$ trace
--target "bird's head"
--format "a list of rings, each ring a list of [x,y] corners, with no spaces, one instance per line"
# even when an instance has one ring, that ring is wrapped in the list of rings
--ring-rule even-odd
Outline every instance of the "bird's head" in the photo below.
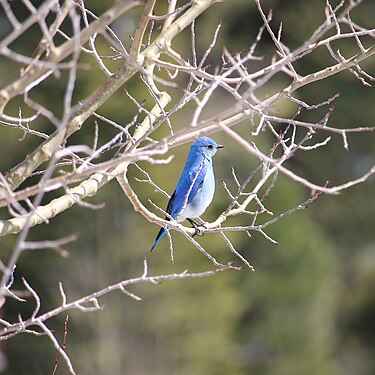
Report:
[[[225,146],[216,143],[214,140],[208,137],[205,136],[198,139],[198,140],[193,143],[191,147],[192,151],[203,154],[206,158],[211,159],[219,148],[223,148]]]

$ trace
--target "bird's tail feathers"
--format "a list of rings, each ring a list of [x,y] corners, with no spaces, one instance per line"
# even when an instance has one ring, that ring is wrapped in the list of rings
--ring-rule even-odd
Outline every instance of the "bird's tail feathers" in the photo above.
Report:
[[[166,229],[165,228],[161,228],[156,237],[155,241],[150,250],[151,253],[153,250],[157,245],[162,238],[165,234],[166,233]]]

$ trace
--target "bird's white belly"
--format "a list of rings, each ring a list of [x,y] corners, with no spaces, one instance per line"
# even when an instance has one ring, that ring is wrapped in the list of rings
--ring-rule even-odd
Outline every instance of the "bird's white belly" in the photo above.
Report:
[[[186,207],[180,215],[177,221],[180,222],[184,221],[187,218],[196,218],[203,214],[212,201],[213,199],[215,188],[213,169],[212,167],[207,171],[207,175],[205,176],[205,180],[201,188],[197,192],[194,198],[188,203]],[[206,181],[211,181],[214,183],[206,183]]]

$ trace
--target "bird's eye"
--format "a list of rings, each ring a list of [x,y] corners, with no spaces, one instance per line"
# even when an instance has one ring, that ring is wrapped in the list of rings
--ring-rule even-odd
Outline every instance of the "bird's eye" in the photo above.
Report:
[[[213,145],[209,145],[207,146],[209,150],[212,150],[213,149]]]

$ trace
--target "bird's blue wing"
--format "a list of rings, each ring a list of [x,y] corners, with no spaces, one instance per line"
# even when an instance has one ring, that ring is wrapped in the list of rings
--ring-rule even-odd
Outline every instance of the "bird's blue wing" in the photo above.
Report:
[[[168,204],[166,212],[170,215],[175,219],[178,215],[184,206],[189,203],[195,196],[204,183],[204,180],[207,173],[208,167],[207,163],[204,158],[201,163],[188,169],[185,168],[178,182],[175,190]]]
[[[184,170],[170,199],[167,206],[166,212],[170,217],[167,216],[166,216],[165,220],[170,220],[171,216],[172,218],[176,219],[182,208],[192,200],[202,186],[208,169],[208,166],[204,158],[201,163],[195,166],[188,168],[185,166]],[[166,233],[166,228],[161,228],[157,235],[154,243],[150,251],[152,251]]]

